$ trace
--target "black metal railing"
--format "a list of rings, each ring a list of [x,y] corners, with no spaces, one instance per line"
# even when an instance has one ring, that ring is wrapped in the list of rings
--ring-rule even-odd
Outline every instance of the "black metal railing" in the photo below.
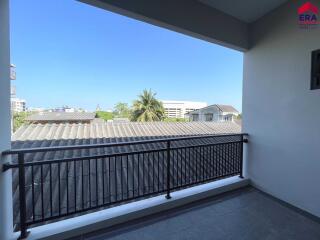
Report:
[[[148,140],[103,144],[97,144],[73,146],[64,146],[11,150],[3,152],[4,155],[12,155],[12,163],[5,165],[4,170],[13,169],[13,188],[17,190],[13,197],[14,201],[14,214],[16,229],[21,231],[21,238],[26,238],[28,227],[54,220],[58,220],[142,198],[164,194],[169,198],[172,191],[223,178],[238,175],[242,178],[243,154],[243,144],[246,140],[247,134],[234,134],[230,135],[209,135]]]

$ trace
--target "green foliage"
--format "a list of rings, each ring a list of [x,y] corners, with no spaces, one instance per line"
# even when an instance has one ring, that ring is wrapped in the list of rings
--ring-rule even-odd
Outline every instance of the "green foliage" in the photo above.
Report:
[[[188,122],[190,121],[186,118],[165,118],[164,121],[167,122]]]
[[[161,102],[155,98],[156,93],[154,93],[150,90],[144,90],[142,94],[138,96],[138,99],[133,102],[133,108],[131,118],[132,121],[144,122],[151,121],[162,121],[165,117],[164,108]]]
[[[105,121],[113,119],[113,113],[104,111],[97,111],[96,113],[96,117],[99,118],[104,119]]]
[[[31,112],[15,112],[17,113],[13,113],[13,132],[14,132],[23,125],[26,124],[27,124],[26,118],[33,113]]]
[[[242,118],[242,113],[240,113],[236,118],[236,119],[241,120]]]
[[[120,118],[130,118],[131,112],[131,111],[127,103],[124,103],[120,102],[116,104],[114,108],[114,112],[113,113],[115,117]]]

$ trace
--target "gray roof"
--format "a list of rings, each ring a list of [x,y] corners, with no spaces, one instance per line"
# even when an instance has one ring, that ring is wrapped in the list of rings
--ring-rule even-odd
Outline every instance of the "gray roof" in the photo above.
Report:
[[[149,138],[167,136],[181,136],[188,135],[211,134],[240,133],[242,128],[232,122],[163,122],[149,122],[143,123],[133,122],[123,123],[105,122],[101,123],[77,123],[71,124],[67,123],[51,124],[32,124],[23,126],[14,133],[11,140],[14,141],[13,147],[17,148],[17,141],[24,141],[62,140],[70,139],[71,141],[65,144],[70,145],[72,144],[72,140],[81,139],[103,139],[100,141],[105,141],[106,138],[127,138],[132,137],[137,138]],[[29,144],[25,147],[36,147]],[[82,142],[77,141],[79,145]],[[59,143],[55,141],[55,145]]]
[[[23,126],[16,131],[12,138],[12,149],[43,147],[90,144],[123,142],[162,138],[177,136],[235,133],[241,133],[241,126],[232,122],[181,122],[177,123],[163,122],[141,123],[105,123],[93,123],[87,124],[79,123],[71,124],[67,123],[55,124],[32,124]],[[26,182],[27,218],[33,217],[32,208],[32,201],[35,201],[35,218],[40,220],[41,216],[42,203],[40,186],[43,185],[44,193],[44,210],[46,215],[50,213],[50,187],[52,187],[53,209],[53,214],[57,214],[58,210],[59,194],[61,199],[62,213],[66,211],[66,199],[69,199],[69,207],[74,206],[74,200],[76,197],[77,207],[81,208],[81,200],[85,202],[85,206],[95,204],[95,195],[89,198],[88,187],[88,170],[89,162],[85,161],[83,166],[85,175],[83,183],[82,182],[80,160],[76,165],[70,162],[67,170],[65,162],[61,164],[61,175],[57,175],[57,164],[52,165],[52,173],[53,187],[49,185],[50,176],[48,171],[49,165],[44,165],[43,170],[43,175],[46,180],[42,184],[40,178],[42,169],[38,166],[34,167],[34,189],[31,188],[31,171],[30,167],[26,167]],[[68,150],[40,153],[30,153],[25,155],[25,161],[30,162],[92,155],[96,155],[106,153],[114,153],[158,149],[162,149],[166,147],[165,143],[152,143],[146,144],[94,149]],[[110,175],[106,175],[107,181],[114,181],[115,178],[122,178],[122,172],[114,170],[115,161],[125,164],[125,161],[121,158],[104,158],[97,161],[90,161],[91,170],[90,175],[95,180],[95,174],[94,170],[97,166],[99,173],[103,167],[102,162],[106,161],[104,168]],[[129,167],[136,177],[138,172],[142,175],[145,169],[154,169],[152,171],[156,171],[157,176],[163,175],[166,167],[163,167],[165,155],[159,153],[156,157],[151,155],[146,162],[145,168]],[[15,168],[13,171],[13,187],[14,221],[16,227],[19,222],[19,209],[18,172]],[[210,139],[192,140],[176,142],[172,142],[172,146],[191,145],[203,143],[209,143],[218,140]],[[133,182],[123,182],[125,188],[133,188],[130,193],[142,191],[131,186],[137,186],[137,179],[133,177]],[[76,185],[78,189],[84,184],[84,201],[81,194],[74,194],[76,192],[72,183],[76,178]],[[100,177],[98,201],[111,201],[112,197],[104,199],[102,195]],[[178,152],[172,156],[173,166],[178,162],[182,161]],[[159,192],[166,184],[165,179],[157,179]],[[129,162],[138,162],[140,157],[136,155],[130,155]],[[109,192],[111,196],[115,196],[115,188],[113,183],[110,189],[106,188]],[[126,194],[122,189],[119,180],[117,193]],[[221,137],[218,141],[229,141],[234,137]],[[66,198],[66,189],[67,179],[69,179],[69,194]],[[153,167],[154,161],[160,163],[160,170]],[[57,178],[60,178],[61,183],[61,190],[58,189]],[[91,187],[91,191],[95,193],[95,183]],[[32,199],[32,190],[35,194],[35,200]],[[13,162],[17,161],[13,156]],[[68,178],[66,178],[66,172],[68,172]],[[150,174],[150,180],[154,176]]]
[[[242,119],[234,119],[233,121],[241,127],[242,127]]]
[[[217,107],[223,112],[227,112],[238,113],[238,112],[234,107],[230,105],[226,105],[216,104]]]
[[[237,114],[239,113],[238,110],[236,110],[233,106],[229,105],[216,104],[212,104],[212,105],[207,106],[203,108],[197,109],[193,111],[188,112],[186,115],[187,115],[199,112],[199,110],[201,110],[209,108],[215,107],[222,111],[223,112],[228,112]]]
[[[74,121],[86,121],[93,120],[95,117],[95,113],[79,112],[41,112],[32,115],[26,118],[27,121]]]

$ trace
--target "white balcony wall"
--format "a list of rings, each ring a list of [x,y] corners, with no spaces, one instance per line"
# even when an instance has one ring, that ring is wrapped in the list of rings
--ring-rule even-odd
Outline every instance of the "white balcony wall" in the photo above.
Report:
[[[320,181],[320,90],[310,90],[311,50],[320,49],[320,25],[312,29],[301,29],[298,24],[297,10],[305,1],[291,1],[265,16],[251,26],[251,40],[252,48],[244,54],[243,112],[243,131],[250,133],[250,142],[248,146],[247,170],[248,176],[254,185],[278,198],[288,202],[317,216],[320,217],[320,190],[318,186]],[[320,6],[318,1],[313,1],[314,4]]]

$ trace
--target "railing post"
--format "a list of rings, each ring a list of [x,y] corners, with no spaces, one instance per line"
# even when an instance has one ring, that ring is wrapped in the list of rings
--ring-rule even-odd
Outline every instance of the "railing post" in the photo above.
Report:
[[[18,155],[19,175],[19,194],[20,214],[20,231],[21,233],[19,239],[26,239],[28,235],[26,221],[26,204],[25,185],[25,174],[24,157],[24,153],[19,153]]]
[[[171,198],[170,193],[170,160],[171,162],[170,157],[170,141],[167,141],[167,191],[166,198],[169,199]]]
[[[243,148],[244,140],[243,135],[241,135],[241,139],[240,154],[240,178],[244,178],[243,173]]]

